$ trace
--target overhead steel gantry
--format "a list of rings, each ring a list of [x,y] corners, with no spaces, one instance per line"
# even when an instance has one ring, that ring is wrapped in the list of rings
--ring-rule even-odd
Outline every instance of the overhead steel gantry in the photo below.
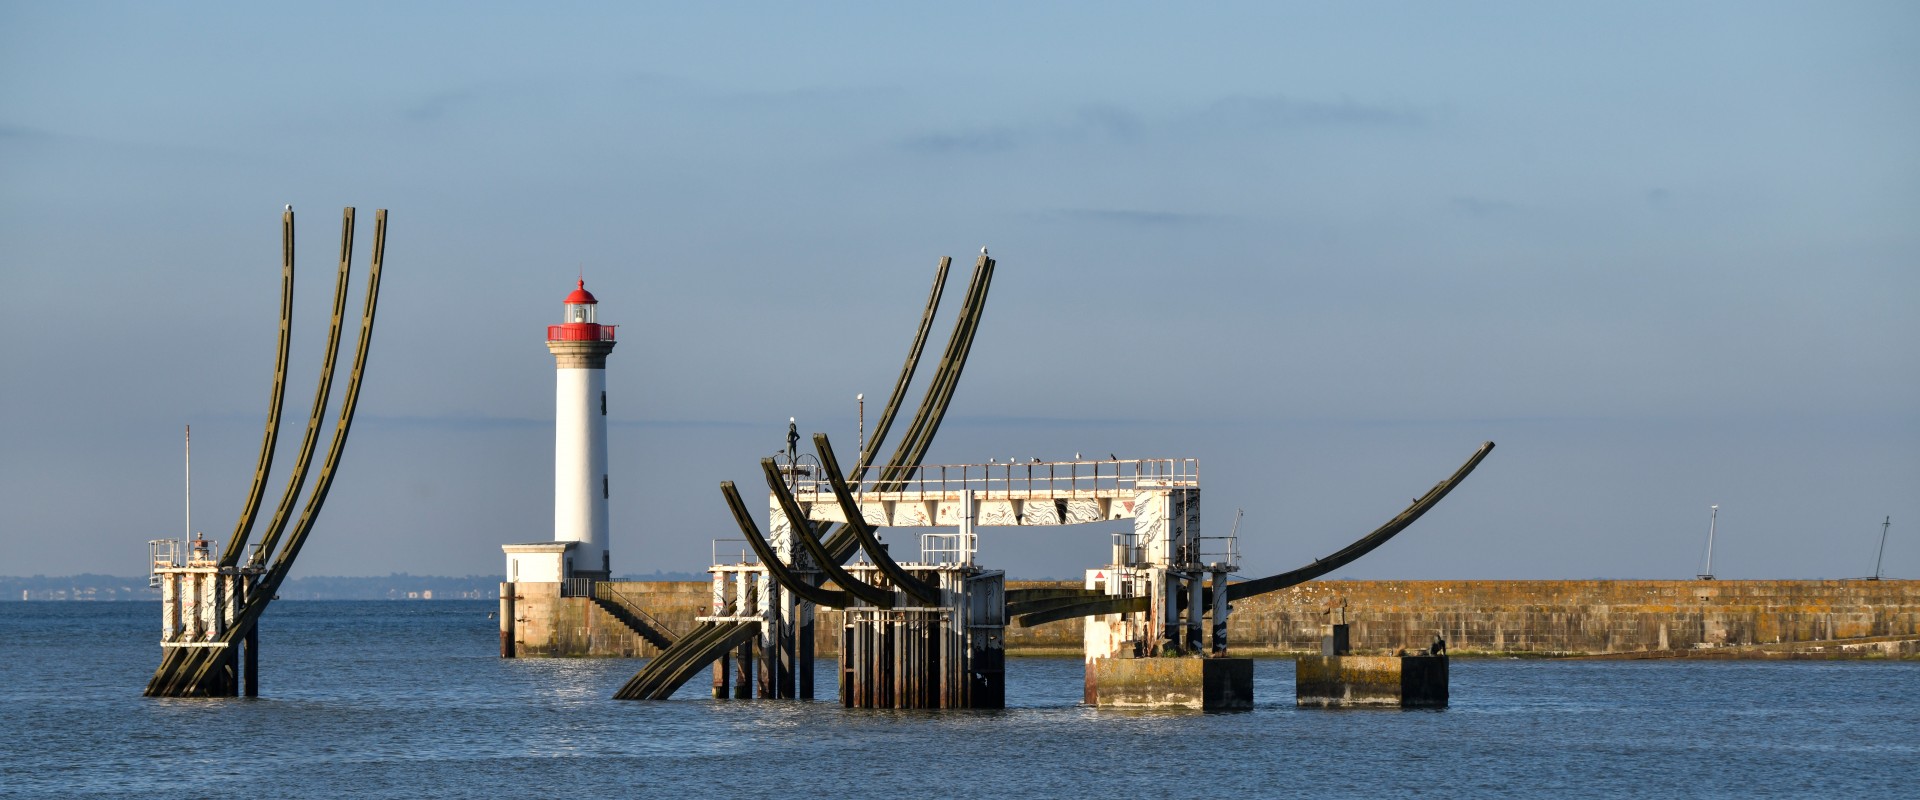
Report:
[[[615,694],[616,699],[665,699],[707,665],[721,662],[738,648],[741,679],[734,684],[740,697],[752,689],[751,664],[760,662],[758,690],[762,697],[812,697],[812,604],[849,603],[849,596],[821,590],[819,573],[801,574],[783,572],[787,580],[751,587],[745,570],[737,576],[742,588],[736,607],[717,607],[692,630],[648,663]],[[923,397],[892,456],[879,471],[878,485],[900,485],[912,479],[939,429],[955,393],[983,315],[996,262],[983,250],[973,271],[952,332]],[[851,477],[855,483],[864,479],[881,450],[913,378],[941,300],[951,261],[942,257],[917,332],[890,397]],[[863,536],[847,525],[807,531],[817,535],[821,563],[844,564],[861,547]],[[731,482],[722,484],[722,492],[744,534],[768,548],[759,554],[762,564],[781,563],[780,554],[758,532]]]
[[[288,358],[294,283],[294,214],[290,206],[283,213],[283,268],[277,357],[267,422],[252,484],[240,516],[223,551],[203,540],[188,543],[184,562],[177,542],[154,541],[154,573],[163,590],[163,657],[144,694],[159,697],[222,696],[257,695],[257,623],[287,575],[311,531],[334,481],[356,410],[365,371],[379,293],[387,225],[387,209],[377,209],[368,280],[353,364],[330,445],[305,506],[293,515],[310,470],[329,402],[342,331],[345,323],[355,225],[355,208],[344,208],[340,252],[331,319],[318,385],[302,444],[281,499],[259,540],[249,551],[248,545],[266,488],[279,431]]]

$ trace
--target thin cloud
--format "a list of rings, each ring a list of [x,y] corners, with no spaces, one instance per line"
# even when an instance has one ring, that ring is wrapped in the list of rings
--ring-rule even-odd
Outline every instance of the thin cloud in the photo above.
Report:
[[[1407,128],[1424,126],[1430,122],[1430,114],[1411,108],[1362,103],[1345,98],[1334,102],[1300,99],[1283,95],[1224,97],[1196,116],[1204,122],[1248,129],[1339,127],[1354,128]]]
[[[1008,152],[1022,144],[1023,137],[1011,129],[1001,128],[952,133],[929,133],[910,137],[901,144],[908,151],[931,155],[972,155]]]
[[[1204,107],[1154,119],[1120,106],[1090,105],[1076,109],[1065,119],[1027,124],[1003,125],[956,132],[940,131],[908,136],[900,145],[909,152],[935,156],[996,154],[1043,144],[1078,146],[1096,142],[1141,143],[1179,133],[1192,135],[1197,127],[1204,134],[1273,130],[1283,128],[1417,128],[1429,124],[1432,114],[1413,108],[1355,102],[1349,98],[1336,101],[1305,100],[1280,95],[1264,96],[1238,96],[1222,98]]]
[[[1057,212],[1059,216],[1072,220],[1137,227],[1143,226],[1164,227],[1186,227],[1224,222],[1228,217],[1213,214],[1121,209],[1065,209]]]

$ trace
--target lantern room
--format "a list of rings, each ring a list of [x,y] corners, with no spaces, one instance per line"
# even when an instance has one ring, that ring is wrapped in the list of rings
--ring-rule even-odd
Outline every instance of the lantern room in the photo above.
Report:
[[[612,341],[615,326],[602,326],[597,323],[597,298],[584,288],[584,279],[579,279],[574,290],[564,300],[563,324],[548,326],[548,341]]]
[[[563,323],[597,323],[596,314],[597,301],[592,294],[584,289],[584,278],[577,280],[576,289],[565,298],[565,314]]]

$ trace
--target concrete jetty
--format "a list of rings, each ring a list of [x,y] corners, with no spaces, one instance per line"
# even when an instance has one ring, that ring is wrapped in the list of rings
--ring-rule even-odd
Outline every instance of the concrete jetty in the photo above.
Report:
[[[1354,653],[1385,653],[1426,647],[1436,633],[1445,637],[1453,656],[1563,657],[1616,654],[1751,653],[1751,657],[1774,657],[1794,643],[1825,643],[1820,652],[1839,657],[1907,657],[1916,651],[1897,642],[1920,639],[1920,580],[1607,581],[1317,581],[1236,602],[1230,622],[1233,655],[1284,656],[1319,654],[1329,610],[1345,604]],[[515,616],[516,652],[523,657],[650,656],[659,651],[588,598],[562,597],[558,586],[521,582]],[[705,582],[616,582],[617,590],[671,628],[690,630],[695,616],[709,612],[710,586]],[[1034,627],[1005,629],[1008,655],[1080,655],[1083,651],[1082,621],[1067,620]],[[1008,589],[1080,586],[1078,582],[1007,581]],[[838,630],[838,612],[823,608],[817,625]],[[836,655],[834,637],[821,637],[819,656]]]

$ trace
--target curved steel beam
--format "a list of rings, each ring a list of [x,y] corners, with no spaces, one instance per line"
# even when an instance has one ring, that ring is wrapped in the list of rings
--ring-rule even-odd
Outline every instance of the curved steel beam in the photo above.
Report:
[[[859,462],[855,465],[854,481],[862,480],[874,457],[879,451],[914,375],[938,309],[952,258],[943,256],[939,261],[933,285],[913,342],[889,400],[863,452],[859,453]]]
[[[983,255],[976,267],[947,349],[923,401],[891,462],[883,466],[876,486],[881,488],[896,487],[911,479],[928,449],[950,403],[985,307],[994,261]],[[857,540],[851,532],[842,528],[828,538],[826,544],[830,552],[842,561],[851,556]]]
[[[332,310],[332,318],[321,368],[321,373],[307,427],[300,450],[282,498],[261,538],[261,557],[271,559],[286,527],[292,519],[292,513],[301,493],[317,447],[321,424],[330,396],[343,324],[346,312],[355,222],[355,208],[344,209],[340,259]]]
[[[354,208],[344,208],[340,259],[332,308],[332,317],[320,377],[302,445],[282,497],[262,536],[260,551],[262,558],[270,558],[302,490],[317,443],[320,426],[330,395],[349,286],[354,220]],[[148,696],[179,696],[185,675],[203,673],[207,655],[196,648],[172,648],[166,654],[146,690]],[[240,548],[231,548],[222,558],[235,557]],[[283,213],[283,234],[288,217]],[[287,243],[283,235],[283,255]]]
[[[880,608],[893,608],[894,597],[892,592],[864,582],[846,572],[826,551],[814,534],[813,525],[782,480],[773,458],[762,458],[761,463],[766,481],[783,512],[795,537],[818,564],[822,572],[837,585],[855,597]]]
[[[816,433],[813,438],[822,470],[828,480],[847,525],[873,563],[890,582],[921,602],[930,605],[939,604],[940,596],[938,589],[927,585],[900,567],[876,537],[872,528],[867,524],[840,470],[826,433]]]
[[[671,646],[652,658],[614,694],[614,699],[643,699],[659,675],[668,669],[667,660],[676,654],[683,654],[696,648],[696,644],[712,634],[718,623],[704,621],[698,623]]]
[[[703,622],[674,645],[649,661],[645,667],[624,685],[615,695],[617,699],[637,699],[645,697],[653,692],[663,678],[669,677],[686,667],[687,658],[705,649],[716,637],[726,635],[719,629],[736,623]],[[758,627],[747,625],[750,629]]]
[[[349,434],[365,373],[381,280],[387,216],[385,208],[376,211],[376,228],[367,290],[354,362],[329,450],[306,506],[283,547],[256,586],[249,590],[248,600],[226,632],[216,640],[229,644],[241,638],[255,625],[290,570],[326,500]],[[223,654],[196,656],[198,661],[177,670],[166,695],[177,696],[183,691],[200,692],[208,675],[222,659]],[[344,247],[350,247],[353,208],[346,209]],[[329,383],[332,366],[330,362],[326,367]]]
[[[1080,588],[1042,587],[1036,588],[1009,589],[1005,591],[1007,602],[1013,604],[1058,598],[1099,599],[1110,596],[1100,590]]]
[[[944,416],[944,403],[951,401],[953,380],[948,377],[955,372],[956,354],[963,362],[965,352],[970,350],[970,330],[976,326],[985,302],[985,289],[990,280],[992,260],[983,257],[973,276],[968,295],[959,314],[953,337],[949,341],[946,356],[939,365],[921,406],[892,463],[882,466],[882,474],[896,481],[911,477],[919,461],[907,464],[901,454],[913,452],[924,453],[931,440],[931,433],[923,421],[937,402],[940,406],[937,413]],[[858,545],[858,537],[845,525],[839,530],[832,532],[823,543],[829,555],[843,563]],[[943,259],[927,315],[923,315],[922,329],[931,324],[931,309],[936,308],[950,259]],[[923,345],[922,334],[910,352],[908,368],[903,369],[903,375],[909,380]],[[698,644],[690,635],[672,648],[676,657],[681,652],[691,653],[698,649]],[[906,386],[904,381],[897,382],[895,392],[889,403],[889,409],[898,409]],[[669,685],[662,684],[667,695],[693,673],[686,671],[668,675],[676,680]],[[748,529],[753,527],[751,515],[746,513],[742,503],[735,511],[737,522],[743,522]],[[718,657],[718,651],[713,651],[697,663],[702,666]],[[665,670],[656,671],[652,662],[641,673],[667,674]],[[868,444],[869,452],[877,452],[881,436]],[[761,556],[762,560],[777,563],[770,552]],[[756,630],[758,626],[747,623],[732,623]],[[844,607],[848,604],[816,603],[833,607]],[[635,699],[635,695],[625,695],[625,699]],[[737,502],[737,492],[730,506]],[[964,344],[960,341],[963,337],[969,340]],[[766,546],[763,539],[759,546]],[[723,630],[729,626],[719,625]]]
[[[1381,545],[1405,529],[1431,509],[1467,477],[1494,448],[1495,442],[1489,441],[1484,443],[1453,475],[1437,484],[1398,515],[1368,535],[1329,556],[1294,570],[1263,578],[1228,585],[1226,591],[1229,599],[1248,597],[1292,586],[1312,580],[1348,564]]]
[[[1007,616],[1019,616],[1109,599],[1110,595],[1101,594],[1060,596],[1048,598],[1014,600],[1009,599],[1006,604]]]
[[[984,308],[984,301],[990,285],[994,261],[983,254],[977,262],[969,287],[969,291],[936,378],[909,429],[909,434],[903,441],[888,469],[896,473],[888,483],[896,483],[910,478],[942,421],[964,366]]]
[[[843,608],[855,604],[851,595],[844,591],[826,590],[815,586],[793,574],[778,558],[753,521],[751,513],[741,499],[733,481],[722,481],[721,489],[741,531],[746,537],[763,565],[781,586],[788,589],[800,598],[819,605],[835,608]]]
[[[706,623],[672,648],[672,658],[666,652],[651,661],[613,696],[616,700],[665,700],[708,663],[758,635],[758,624],[745,622],[728,623]]]
[[[1114,613],[1142,612],[1148,610],[1151,598],[1141,597],[1111,597],[1105,599],[1081,602],[1049,610],[1026,614],[1016,618],[1016,624],[1020,627],[1031,627],[1050,622],[1081,617]]]
[[[1393,538],[1422,516],[1463,481],[1495,447],[1494,442],[1487,441],[1455,473],[1432,488],[1401,513],[1371,533],[1329,556],[1294,570],[1263,578],[1230,584],[1225,588],[1228,600],[1250,597],[1304,583],[1343,567]],[[1146,610],[1149,598],[1114,598],[1108,601],[1097,600],[1063,606],[1017,616],[1016,625],[1027,627],[1065,619],[1102,614]],[[1209,609],[1217,604],[1210,588],[1203,592],[1203,601]]]
[[[276,361],[268,415],[253,482],[239,518],[222,554],[220,563],[222,567],[232,567],[238,564],[255,523],[270,475],[283,408],[289,352],[295,269],[294,213],[290,207],[283,212],[283,258],[280,317]]]

